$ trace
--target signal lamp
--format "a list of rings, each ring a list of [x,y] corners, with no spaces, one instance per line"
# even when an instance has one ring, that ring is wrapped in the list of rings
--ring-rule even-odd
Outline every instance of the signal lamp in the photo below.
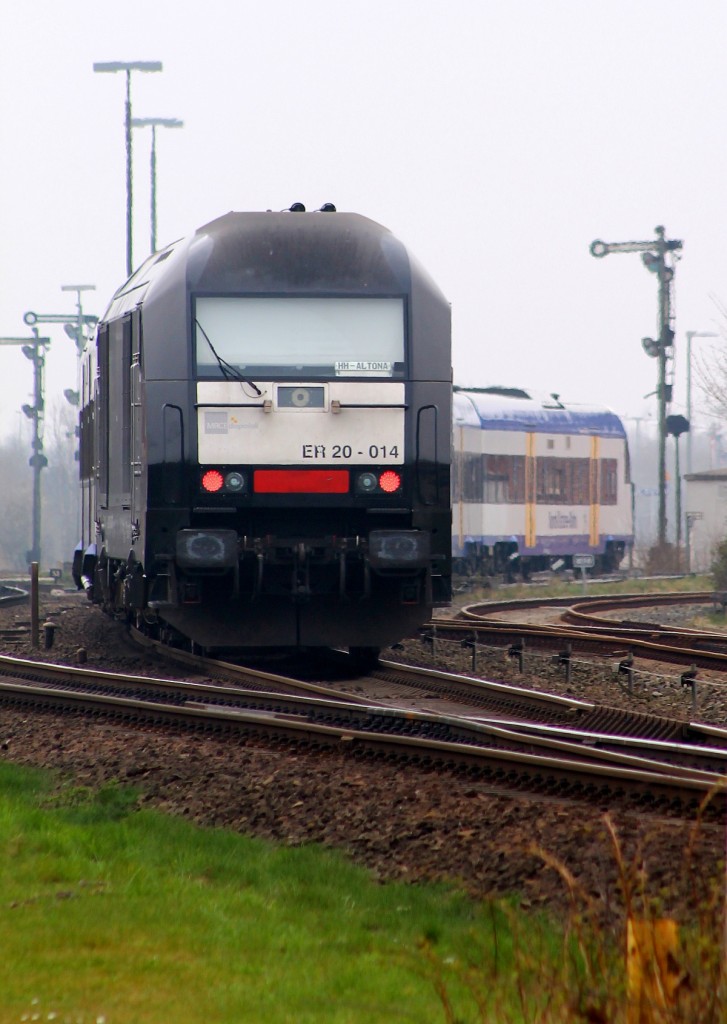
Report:
[[[226,490],[237,492],[244,490],[245,485],[245,478],[241,473],[233,471],[227,474],[224,481]]]
[[[206,492],[214,493],[220,490],[224,484],[224,479],[221,473],[217,470],[207,470],[202,477],[202,487]]]
[[[359,475],[356,482],[356,489],[363,493],[369,493],[376,490],[378,483],[376,474],[371,472],[364,472]]]
[[[399,474],[392,470],[387,470],[381,474],[379,481],[379,485],[382,491],[386,493],[393,493],[399,489],[401,485],[401,478]]]

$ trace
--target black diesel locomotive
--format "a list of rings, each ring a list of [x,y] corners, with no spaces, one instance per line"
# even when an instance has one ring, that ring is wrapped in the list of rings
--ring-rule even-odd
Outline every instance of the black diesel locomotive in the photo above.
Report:
[[[450,597],[451,559],[450,466],[452,409],[449,305],[435,284],[388,229],[360,215],[336,212],[332,204],[310,213],[297,204],[286,212],[229,213],[148,258],[114,296],[85,357],[81,418],[82,539],[74,560],[74,574],[93,601],[172,642],[181,637],[203,648],[346,646],[365,660],[409,633]]]

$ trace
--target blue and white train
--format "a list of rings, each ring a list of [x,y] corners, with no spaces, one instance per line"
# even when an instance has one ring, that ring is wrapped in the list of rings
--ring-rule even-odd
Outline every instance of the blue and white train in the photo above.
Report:
[[[633,499],[626,431],[616,414],[606,409],[562,402],[557,395],[539,396],[519,388],[455,388],[453,403],[453,564],[459,573],[514,574],[553,568],[571,568],[574,554],[593,554],[596,569],[606,572],[616,570],[633,544]]]

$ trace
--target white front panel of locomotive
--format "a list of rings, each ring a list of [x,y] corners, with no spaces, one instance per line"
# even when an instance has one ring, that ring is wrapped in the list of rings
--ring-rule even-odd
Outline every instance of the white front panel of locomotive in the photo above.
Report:
[[[263,394],[257,397],[249,384],[237,381],[197,382],[198,460],[200,464],[251,465],[400,465],[404,462],[405,388],[402,381],[347,382],[338,380],[326,382],[255,383]],[[314,393],[317,404],[305,404],[306,394]]]

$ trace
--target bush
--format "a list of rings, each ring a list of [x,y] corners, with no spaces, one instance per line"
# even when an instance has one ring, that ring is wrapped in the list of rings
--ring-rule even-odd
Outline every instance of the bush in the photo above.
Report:
[[[727,590],[727,537],[717,546],[713,554],[713,558],[710,570],[713,580],[713,585],[716,590]]]
[[[650,575],[664,573],[678,572],[682,568],[681,549],[666,541],[664,544],[656,544],[649,549],[646,556],[644,571]]]

